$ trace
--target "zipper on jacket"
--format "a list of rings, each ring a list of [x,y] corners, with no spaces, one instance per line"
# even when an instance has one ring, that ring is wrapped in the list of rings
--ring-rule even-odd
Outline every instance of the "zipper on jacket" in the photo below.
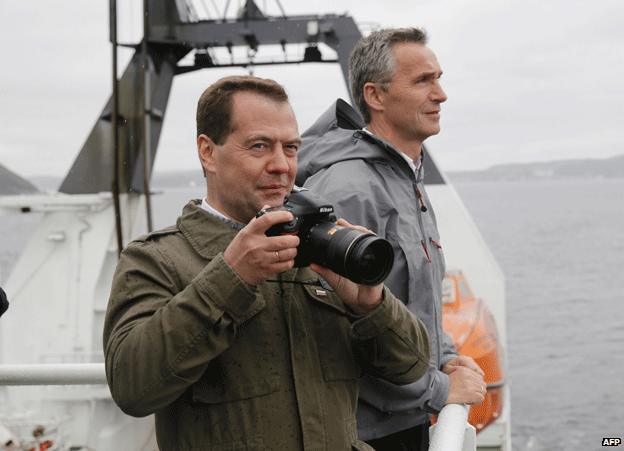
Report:
[[[420,211],[423,212],[427,212],[427,207],[425,204],[422,193],[421,192],[417,185],[415,187],[415,191],[420,207]]]
[[[435,325],[436,323],[435,331],[437,343],[437,357],[436,366],[439,366],[442,351],[439,331],[441,328],[439,316],[439,311],[437,303],[434,302],[433,308]],[[425,253],[428,263],[432,262],[430,253],[425,238],[426,237],[430,239],[425,232],[422,216],[422,214],[418,214],[417,216],[422,239],[421,240],[421,244]],[[422,193],[418,187],[418,178],[416,178],[414,188],[417,197],[421,213],[426,213],[427,209],[423,199]],[[429,271],[433,271],[433,267],[429,267]]]
[[[423,223],[422,216],[419,214],[417,215],[418,219],[419,227],[421,234],[421,245],[423,249],[427,260],[430,264],[432,262],[431,255],[425,239],[427,236]],[[420,211],[423,213],[427,212],[427,208],[424,202],[422,194],[418,186],[418,180],[416,180],[414,186],[414,191],[416,195],[418,202]]]

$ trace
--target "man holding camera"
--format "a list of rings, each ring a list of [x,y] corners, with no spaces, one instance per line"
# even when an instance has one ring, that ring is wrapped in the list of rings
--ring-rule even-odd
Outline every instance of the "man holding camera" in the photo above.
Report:
[[[370,448],[357,440],[355,420],[358,380],[363,371],[399,384],[412,383],[425,373],[430,354],[425,328],[383,285],[361,286],[321,266],[293,268],[300,239],[297,235],[266,236],[268,228],[294,219],[291,212],[267,208],[281,206],[294,184],[297,152],[300,142],[296,120],[283,88],[273,81],[251,77],[227,77],[211,85],[200,97],[197,113],[197,149],[207,181],[208,198],[187,204],[176,225],[137,239],[123,251],[115,274],[104,329],[104,346],[107,376],[113,399],[127,413],[138,417],[155,413],[157,439],[161,451],[246,449],[289,450],[345,450]],[[259,209],[267,212],[256,218]]]
[[[380,451],[415,451],[428,449],[429,414],[439,412],[446,403],[482,403],[485,393],[484,374],[471,357],[457,355],[451,339],[443,332],[441,296],[445,265],[434,215],[423,184],[423,140],[439,132],[441,104],[448,99],[440,84],[442,71],[435,55],[427,46],[427,35],[419,28],[377,30],[356,44],[350,58],[350,82],[353,98],[364,118],[365,126],[359,125],[357,115],[346,103],[337,102],[304,134],[297,183],[311,189],[331,201],[339,215],[373,230],[393,244],[395,261],[386,284],[428,328],[432,349],[432,358],[426,375],[414,384],[398,386],[370,375],[364,377],[360,386],[360,399],[357,416],[359,437]]]

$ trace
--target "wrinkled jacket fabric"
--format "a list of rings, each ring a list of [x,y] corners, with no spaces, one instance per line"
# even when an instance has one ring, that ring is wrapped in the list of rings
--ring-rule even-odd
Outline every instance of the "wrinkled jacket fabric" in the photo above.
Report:
[[[442,331],[441,287],[445,269],[445,263],[435,217],[424,186],[422,164],[417,176],[397,150],[388,143],[361,130],[342,128],[337,124],[345,117],[353,117],[357,114],[346,103],[339,101],[330,107],[303,136],[303,144],[299,152],[297,182],[332,203],[338,217],[342,217],[355,224],[363,225],[392,242],[395,255],[394,266],[385,283],[398,298],[404,301],[410,311],[426,324],[431,341],[431,359],[427,374],[415,383],[400,386],[369,376],[364,378],[360,386],[360,401],[357,415],[359,438],[366,440],[381,437],[428,421],[429,413],[442,410],[448,394],[448,376],[440,371],[441,366],[457,355],[451,338]],[[418,190],[423,198],[420,204],[418,198]]]
[[[333,450],[370,449],[356,438],[355,412],[357,399],[357,380],[364,370],[399,384],[411,383],[425,372],[430,353],[425,329],[386,288],[381,305],[364,317],[354,317],[333,293],[317,285],[318,276],[308,268],[294,269],[279,275],[280,282],[266,282],[256,287],[244,283],[223,259],[223,252],[238,231],[201,209],[197,200],[186,206],[176,225],[133,241],[122,253],[114,278],[104,329],[104,343],[107,376],[113,399],[129,415],[140,416],[155,413],[158,445],[163,451],[204,450]],[[303,286],[292,281],[311,283]]]

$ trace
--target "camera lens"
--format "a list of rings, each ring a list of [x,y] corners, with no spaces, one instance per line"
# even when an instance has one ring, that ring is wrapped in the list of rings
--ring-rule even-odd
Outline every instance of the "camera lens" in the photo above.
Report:
[[[352,245],[346,257],[345,268],[347,272],[345,275],[355,282],[370,285],[376,285],[385,279],[391,270],[393,263],[394,253],[392,247],[388,241],[371,234],[367,234],[356,238]]]
[[[338,226],[334,223],[325,222],[319,224],[310,230],[307,239],[312,260],[359,284],[376,285],[385,279],[393,266],[394,253],[391,245],[388,241],[373,234],[361,232],[351,228]]]

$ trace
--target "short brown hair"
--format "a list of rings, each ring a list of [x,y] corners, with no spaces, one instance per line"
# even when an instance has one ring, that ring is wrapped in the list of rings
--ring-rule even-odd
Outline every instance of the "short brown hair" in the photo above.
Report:
[[[273,80],[260,78],[252,76],[229,76],[221,79],[209,86],[202,94],[198,102],[196,117],[197,127],[197,136],[204,134],[217,144],[222,144],[232,131],[232,120],[231,116],[233,95],[237,92],[250,92],[263,95],[278,102],[288,102],[288,97],[283,87]]]

